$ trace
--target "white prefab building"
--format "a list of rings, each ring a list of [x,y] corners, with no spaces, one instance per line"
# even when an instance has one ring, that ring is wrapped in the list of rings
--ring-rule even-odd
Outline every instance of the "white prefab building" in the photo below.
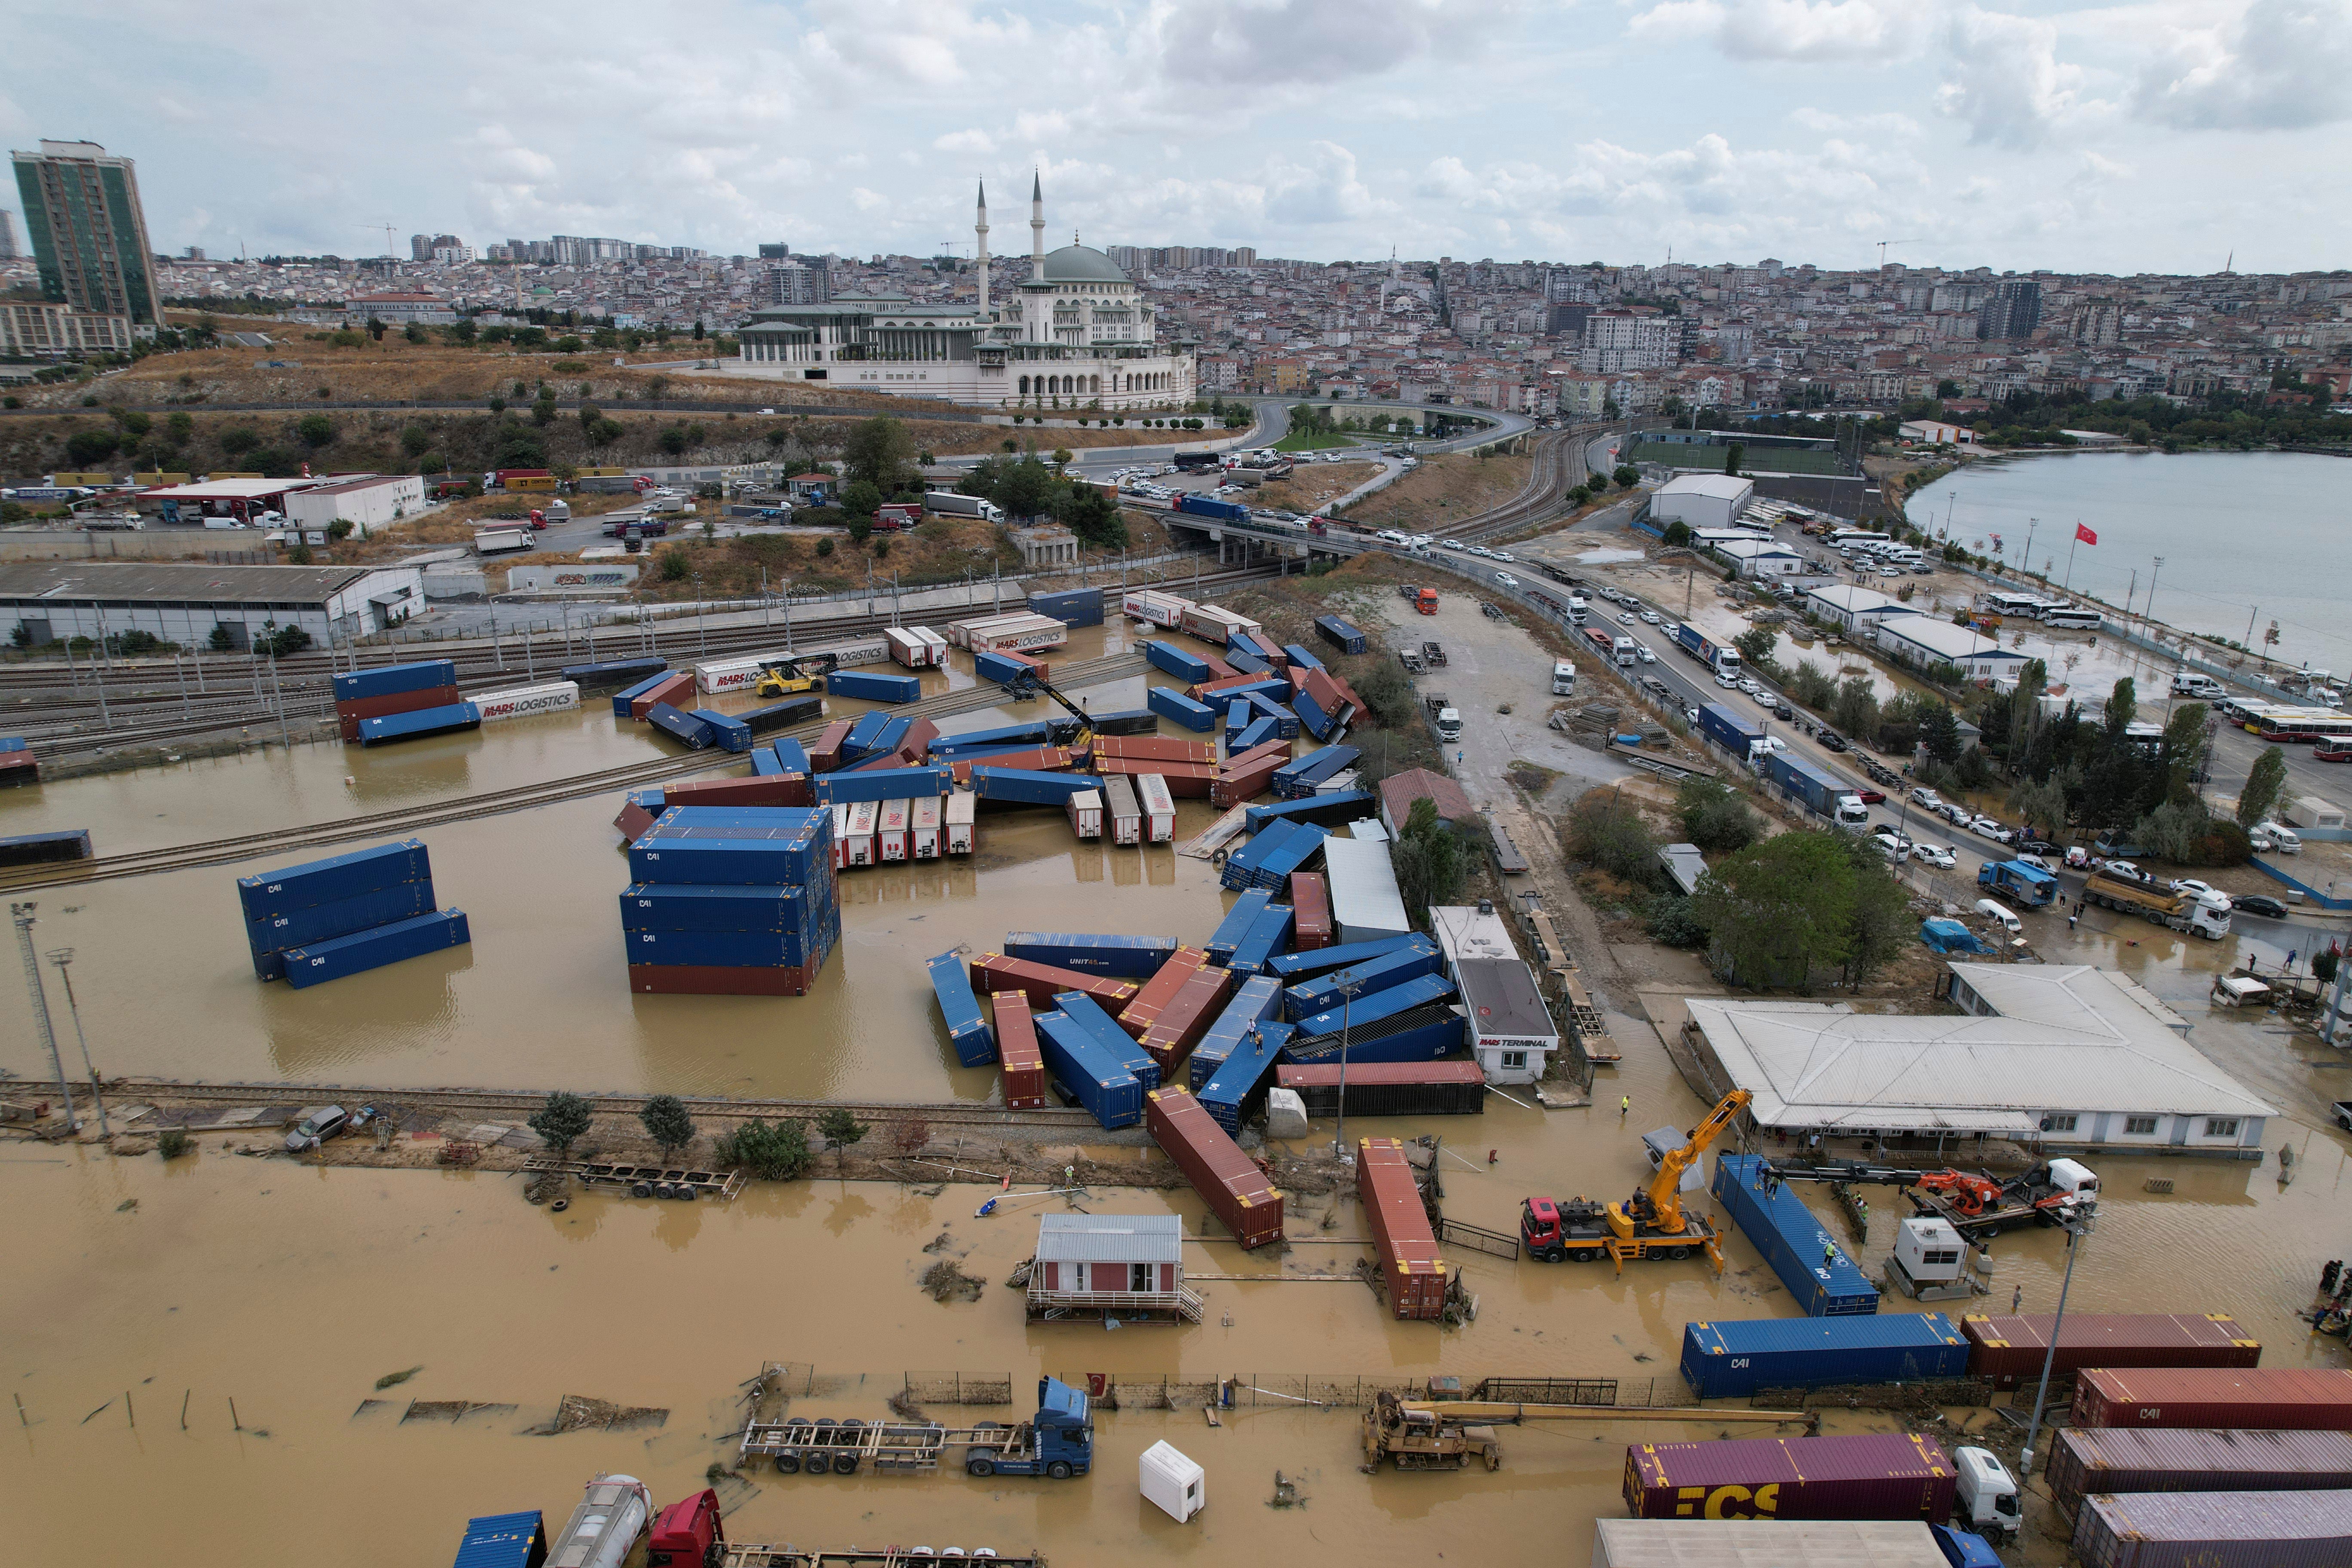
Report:
[[[1111,1317],[1132,1322],[1146,1320],[1200,1321],[1202,1303],[1183,1283],[1181,1218],[1175,1215],[1088,1215],[1080,1213],[1040,1215],[1036,1249],[1025,1296],[1030,1321]]]
[[[136,629],[186,647],[209,647],[215,628],[224,628],[231,649],[244,651],[271,628],[300,627],[320,647],[337,646],[392,628],[425,607],[422,570],[414,566],[372,568],[53,562],[0,563],[0,629],[22,624],[34,645],[79,637],[99,637]]]
[[[337,520],[350,522],[359,536],[419,512],[425,502],[425,482],[419,476],[355,476],[332,479],[315,488],[289,494],[286,502],[286,515],[291,522],[307,531],[327,530]]]
[[[1917,615],[1909,605],[1877,590],[1848,584],[1830,584],[1808,590],[1804,601],[1805,611],[1858,635],[1891,617],[1906,617]]]
[[[1798,1134],[1916,1139],[1941,1147],[1960,1137],[1999,1137],[2041,1146],[2043,1152],[2149,1149],[2230,1152],[2258,1158],[2267,1119],[2279,1113],[2213,1064],[2188,1039],[2190,1025],[2150,993],[2117,972],[2084,966],[1954,963],[1949,995],[1964,1016],[1863,1015],[1842,1004],[1688,998],[1686,1039],[1717,1081],[1751,1091],[1748,1112],[1759,1127]]]
[[[1804,570],[1806,563],[1799,552],[1772,540],[1753,537],[1711,541],[1706,547],[1730,563],[1739,575],[1753,578],[1796,574]]]
[[[1874,636],[1877,647],[1891,658],[1919,667],[1950,664],[1970,678],[1980,679],[2017,676],[2028,657],[2021,651],[2002,648],[1997,641],[1954,624],[1927,615],[1881,618]]]
[[[1142,1452],[1139,1463],[1139,1485],[1141,1495],[1178,1521],[1187,1521],[1205,1506],[1205,1472],[1200,1465],[1162,1439]]]
[[[1695,474],[1677,477],[1654,492],[1651,505],[1651,518],[1662,523],[1680,521],[1693,528],[1727,528],[1742,513],[1754,497],[1754,485],[1749,479],[1726,475]]]
[[[1557,1026],[1543,1001],[1534,973],[1518,955],[1507,923],[1489,908],[1432,906],[1430,921],[1461,998],[1472,1048],[1489,1083],[1531,1083],[1540,1079],[1560,1041]]]

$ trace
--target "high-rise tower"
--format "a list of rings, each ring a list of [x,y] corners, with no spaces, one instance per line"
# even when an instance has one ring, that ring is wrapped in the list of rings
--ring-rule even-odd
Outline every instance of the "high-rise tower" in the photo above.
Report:
[[[122,316],[142,326],[159,326],[161,296],[131,159],[110,155],[96,143],[43,141],[37,152],[11,153],[43,296],[87,311]]]

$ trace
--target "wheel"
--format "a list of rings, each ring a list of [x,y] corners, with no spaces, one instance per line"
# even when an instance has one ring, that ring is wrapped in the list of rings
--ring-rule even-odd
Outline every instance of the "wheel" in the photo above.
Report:
[[[1601,1249],[1595,1247],[1580,1247],[1569,1250],[1570,1260],[1580,1262],[1590,1262],[1598,1259],[1601,1255]]]
[[[1541,1250],[1538,1255],[1542,1261],[1552,1263],[1558,1263],[1565,1260],[1568,1256],[1567,1249],[1555,1246]]]
[[[835,1474],[845,1476],[853,1475],[856,1472],[859,1462],[857,1455],[845,1453],[835,1455],[833,1459],[833,1469]]]
[[[827,1456],[820,1453],[812,1453],[803,1456],[803,1474],[807,1477],[821,1477],[828,1474],[829,1463]]]
[[[800,1458],[796,1454],[784,1453],[777,1455],[774,1460],[774,1468],[778,1473],[787,1475],[798,1474],[802,1468]]]
[[[673,1191],[670,1184],[666,1181],[656,1181],[652,1185],[654,1195],[666,1201],[673,1196]]]
[[[986,1478],[993,1475],[996,1468],[993,1459],[983,1454],[974,1454],[967,1457],[966,1467],[968,1475],[979,1478]]]
[[[630,1190],[633,1196],[642,1198],[650,1197],[653,1193],[652,1184],[645,1181],[639,1181],[633,1184]]]
[[[1665,1256],[1674,1260],[1685,1260],[1691,1255],[1691,1248],[1686,1246],[1677,1246],[1666,1250]]]
[[[1052,1479],[1068,1479],[1074,1473],[1073,1468],[1067,1461],[1054,1461],[1047,1466],[1045,1473]]]
[[[690,1183],[682,1182],[675,1184],[674,1194],[677,1198],[689,1203],[698,1200],[698,1189]]]

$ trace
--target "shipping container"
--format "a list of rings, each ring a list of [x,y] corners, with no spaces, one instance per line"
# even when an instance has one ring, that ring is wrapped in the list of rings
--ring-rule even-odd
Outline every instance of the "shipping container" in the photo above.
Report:
[[[1229,1000],[1193,1048],[1189,1060],[1187,1080],[1197,1095],[1220,1066],[1278,1009],[1279,984],[1265,976],[1241,978]]]
[[[1443,959],[1435,941],[1418,932],[1279,955],[1267,963],[1268,972],[1293,984],[1316,975],[1350,967],[1408,950],[1424,952],[1433,959]]]
[[[1329,836],[1324,829],[1311,825],[1298,824],[1286,838],[1257,861],[1255,869],[1255,879],[1257,884],[1274,889],[1286,888],[1290,876],[1319,857]]]
[[[1216,1019],[1237,976],[1227,969],[1205,964],[1192,971],[1174,995],[1145,1031],[1139,1042],[1160,1068],[1163,1081],[1181,1081],[1178,1069]]]
[[[1003,949],[1005,955],[1073,971],[1124,980],[1143,981],[1158,973],[1176,954],[1181,945],[1175,939],[1141,935],[1017,931],[1006,933]]]
[[[785,771],[783,764],[771,747],[760,746],[755,748],[750,755],[755,777],[766,777],[781,776]]]
[[[1381,808],[1377,796],[1368,792],[1355,791],[1338,794],[1314,795],[1299,799],[1249,805],[1244,813],[1245,830],[1255,833],[1272,821],[1307,823],[1332,828],[1362,819],[1376,818]]]
[[[1289,876],[1287,889],[1294,913],[1293,944],[1300,951],[1315,951],[1329,946],[1333,936],[1328,889],[1323,875],[1297,870]]]
[[[1014,613],[965,624],[964,647],[978,652],[1028,652],[1064,646],[1067,640],[1068,626],[1051,617],[1029,613]]]
[[[1139,1040],[1194,971],[1207,964],[1209,955],[1202,949],[1180,945],[1165,963],[1140,984],[1136,994],[1118,1013],[1118,1024],[1130,1036]]]
[[[843,765],[847,766],[895,749],[898,740],[911,725],[910,720],[876,709],[864,714],[853,721],[842,748]]]
[[[1237,673],[1256,674],[1265,674],[1273,668],[1267,660],[1252,653],[1246,652],[1237,647],[1229,650],[1225,657],[1227,662]]]
[[[1327,616],[1316,618],[1315,626],[1319,635],[1345,653],[1358,655],[1364,653],[1369,646],[1365,634],[1352,624],[1337,616]]]
[[[1266,889],[1252,889],[1241,892],[1203,946],[1213,963],[1229,963],[1233,953],[1248,933],[1250,929],[1272,900],[1272,893]]]
[[[909,840],[910,858],[918,861],[940,858],[942,849],[942,826],[943,796],[924,795],[914,799]]]
[[[1083,588],[1055,593],[1031,594],[1027,599],[1027,607],[1033,613],[1058,620],[1070,626],[1095,626],[1104,624],[1106,590]]]
[[[1044,722],[1032,722],[942,735],[929,748],[929,754],[936,758],[944,759],[972,752],[1003,749],[1022,749],[1044,744],[1051,740],[1050,726]]]
[[[760,968],[811,966],[821,963],[836,936],[831,921],[812,920],[793,929],[765,931],[704,931],[624,930],[627,966],[704,966]],[[806,889],[785,889],[797,904],[808,901]]]
[[[1285,1197],[1260,1169],[1234,1142],[1233,1137],[1187,1089],[1166,1086],[1146,1094],[1146,1123],[1155,1142],[1171,1158],[1208,1207],[1246,1250],[1283,1240]]]
[[[1283,758],[1267,757],[1248,764],[1229,763],[1213,783],[1209,797],[1213,807],[1223,810],[1256,798],[1270,787],[1273,774],[1283,763]],[[1276,742],[1276,745],[1287,750],[1287,742]]]
[[[1252,628],[1235,631],[1229,639],[1227,647],[1228,657],[1236,652],[1245,653],[1269,664],[1286,664],[1279,649],[1262,630]]]
[[[619,895],[624,931],[731,931],[803,930],[808,926],[813,905],[804,889],[776,886],[635,883]]]
[[[632,993],[642,994],[704,994],[796,996],[807,994],[822,969],[821,963],[797,966],[667,965],[648,964],[629,966],[628,974]]]
[[[364,720],[392,716],[458,704],[467,700],[455,685],[384,696],[337,702],[336,709],[340,736],[346,742],[357,742],[361,737],[360,726]]]
[[[1917,1521],[1863,1520],[1843,1521],[1601,1519],[1597,1521],[1591,1568],[1955,1568],[1928,1525]]]
[[[1229,848],[1220,874],[1222,887],[1236,890],[1263,886],[1270,889],[1278,884],[1261,881],[1257,876],[1258,866],[1297,830],[1295,825],[1277,821],[1253,836],[1238,847]]]
[[[672,805],[754,808],[788,807],[806,808],[811,805],[809,782],[804,778],[778,775],[754,777],[688,781],[673,784],[659,791],[642,792],[655,796],[656,815]]]
[[[1245,721],[1237,731],[1228,727],[1227,748],[1230,753],[1245,750],[1276,737],[1276,725],[1273,718],[1260,717],[1250,722],[1248,716],[1251,711],[1246,703],[1235,702],[1232,709]]]
[[[755,737],[770,734],[776,731],[817,721],[822,716],[823,698],[814,694],[801,694],[753,709],[734,716]],[[788,767],[788,771],[808,772],[804,750],[800,756],[800,767]],[[794,742],[791,743],[797,751],[800,742]]]
[[[92,855],[90,835],[87,829],[70,829],[0,837],[0,866],[39,864],[90,859]]]
[[[993,1031],[972,987],[966,963],[952,951],[928,960],[929,975],[950,1044],[961,1065],[968,1068],[983,1066],[998,1058]]]
[[[855,868],[869,867],[877,864],[875,848],[875,837],[880,805],[877,801],[866,800],[847,803],[846,851],[843,864]]]
[[[1171,629],[1181,626],[1183,613],[1193,602],[1177,595],[1144,589],[1129,589],[1122,595],[1121,613],[1131,618],[1163,628]]]
[[[1066,810],[1075,837],[1081,840],[1097,840],[1103,836],[1104,808],[1102,793],[1096,791],[1081,791],[1070,796],[1066,804]]]
[[[302,989],[451,947],[467,945],[471,938],[464,911],[452,909],[392,922],[352,934],[287,951],[283,955],[287,980],[294,989]]]
[[[2085,1568],[2336,1568],[2352,1561],[2352,1490],[2133,1493],[2119,1497],[2090,1496],[2082,1509],[2071,1544]]]
[[[436,903],[432,883],[429,879],[392,885],[339,900],[291,910],[247,922],[249,951],[257,976],[268,982],[285,977],[284,952],[433,912]]]
[[[454,660],[434,659],[400,664],[332,676],[332,696],[337,702],[390,696],[423,690],[447,688],[457,684]]]
[[[1966,1315],[1960,1327],[1971,1344],[1970,1374],[1991,1382],[1996,1388],[2013,1389],[2040,1378],[2047,1359],[2053,1376],[2070,1377],[2084,1368],[2195,1367],[2243,1368],[2258,1366],[2263,1346],[2244,1327],[2226,1314],[2106,1314],[2077,1312],[2068,1316],[2054,1359],[2048,1356],[2053,1315]]]
[[[1680,1372],[1699,1399],[1751,1395],[1759,1391],[1961,1378],[1967,1374],[1969,1345],[1955,1323],[1942,1313],[1893,1313],[1869,1316],[1697,1321],[1685,1323]]]
[[[647,724],[694,750],[709,749],[715,742],[711,727],[705,721],[667,702],[655,704],[646,716]]]
[[[974,672],[977,679],[982,681],[1009,686],[1021,682],[1031,675],[1030,664],[1010,655],[982,649],[973,652]]]
[[[1141,812],[1132,784],[1123,775],[1105,774],[1104,798],[1106,821],[1113,845],[1125,847],[1139,846],[1141,841]]]
[[[1152,711],[1192,731],[1206,733],[1214,729],[1218,718],[1212,709],[1171,688],[1150,687],[1147,692],[1147,704]]]
[[[748,691],[756,686],[771,664],[792,658],[786,650],[779,648],[749,655],[737,656],[698,663],[693,668],[698,689],[707,696],[739,691]]]
[[[921,679],[917,676],[837,669],[824,678],[826,692],[831,696],[898,704],[918,700],[921,695]]]
[[[1283,650],[1286,662],[1293,667],[1307,669],[1320,669],[1325,668],[1322,660],[1302,644],[1284,645]]]
[[[2352,1489],[2352,1433],[2339,1431],[2185,1428],[2061,1428],[2054,1433],[2046,1473],[2053,1501],[2066,1518],[2075,1518],[2084,1496],[2163,1492],[2332,1490]]]
[[[969,752],[943,763],[956,784],[970,785],[975,768],[985,767],[992,770],[1041,773],[1069,773],[1077,770],[1081,755],[1063,747],[1045,746],[1030,749]]]
[[[656,657],[565,666],[560,672],[562,678],[576,684],[583,694],[606,692],[637,685],[667,672],[666,661]]]
[[[1150,736],[1156,732],[1159,716],[1148,708],[1130,710],[1117,710],[1089,713],[1089,724],[1098,737]]]
[[[1131,779],[1140,799],[1144,778],[1154,777],[1171,797],[1206,799],[1210,796],[1222,772],[1215,763],[1187,763],[1130,758],[1099,757],[1092,770],[1102,776],[1125,775]],[[1163,819],[1172,835],[1172,813]]]
[[[1088,1029],[1062,1011],[1036,1012],[1034,1021],[1040,1055],[1053,1080],[1108,1130],[1134,1125],[1142,1121],[1143,1085]]]
[[[625,843],[634,843],[657,818],[664,808],[665,792],[657,788],[629,792],[625,797],[625,804],[613,825],[621,832]]]
[[[1249,977],[1262,973],[1265,963],[1287,944],[1295,922],[1295,912],[1289,906],[1271,903],[1263,910],[1228,960],[1228,967],[1239,976]]]
[[[898,627],[884,628],[882,635],[893,661],[908,668],[931,668],[929,645],[911,630]]]
[[[1278,769],[1273,776],[1275,794],[1286,798],[1305,798],[1316,795],[1316,786],[1353,764],[1361,755],[1357,748],[1342,745],[1332,745],[1319,748]]]
[[[2085,1370],[2078,1375],[2070,1424],[2079,1427],[2239,1427],[2278,1430],[2299,1429],[2352,1430],[2352,1372],[2339,1369],[2213,1369],[2135,1368]]]
[[[846,740],[853,726],[849,721],[842,720],[828,723],[815,742],[807,748],[812,772],[829,773],[838,770],[844,763]]]
[[[476,707],[484,724],[545,713],[577,710],[581,692],[577,685],[567,680],[478,692],[463,699]]]
[[[1351,1062],[1343,1070],[1339,1062],[1285,1063],[1276,1068],[1276,1086],[1298,1093],[1309,1117],[1331,1117],[1343,1111],[1349,1116],[1483,1114],[1486,1088],[1484,1072],[1475,1061]]]
[[[1034,1010],[1041,1014],[1055,1007],[1055,996],[1072,991],[1083,992],[1106,1005],[1123,1008],[1139,988],[1131,983],[995,953],[982,953],[968,960],[975,990],[987,994],[1014,989],[1026,995]]]
[[[1442,973],[1432,973],[1365,993],[1341,997],[1339,1003],[1317,1013],[1296,1018],[1301,1037],[1311,1038],[1363,1029],[1382,1020],[1451,1001],[1456,994],[1453,979]]]
[[[39,767],[37,760],[30,751],[22,747],[0,753],[0,787],[15,787],[39,782]]]
[[[942,820],[946,852],[950,855],[969,855],[973,853],[976,797],[967,790],[957,790],[944,797]]]
[[[1202,1074],[1193,1090],[1211,1115],[1231,1134],[1238,1137],[1244,1125],[1260,1115],[1290,1034],[1289,1026],[1262,1020],[1233,1043],[1230,1049]]]
[[[1006,1109],[1045,1109],[1050,1104],[1045,1063],[1040,1051],[1032,1009],[1026,996],[1009,990],[986,998],[1002,1068],[1003,1104]]]
[[[391,886],[433,879],[427,846],[413,838],[236,879],[244,919],[252,922],[301,909],[343,900]],[[88,858],[86,831],[74,834],[85,847],[79,855],[47,856],[42,858]]]
[[[736,754],[747,754],[752,748],[752,734],[749,727],[739,719],[712,709],[702,708],[688,711],[688,717],[702,721],[710,736],[712,744],[717,748]]]
[[[1632,1445],[1627,1447],[1622,1493],[1634,1516],[1654,1519],[1904,1519],[1938,1525],[1949,1520],[1954,1503],[1956,1469],[1944,1449],[1931,1438],[1908,1433],[1768,1438]]]
[[[971,771],[971,792],[981,799],[1002,805],[1029,805],[1064,807],[1072,795],[1088,791],[1100,791],[1104,782],[1099,776],[976,765]]]
[[[1877,1289],[1790,1185],[1767,1182],[1762,1173],[1768,1162],[1759,1156],[1718,1155],[1710,1190],[1739,1229],[1764,1257],[1790,1292],[1796,1308],[1813,1317],[1875,1314],[1881,1300]]]
[[[1297,1026],[1281,1026],[1292,1031],[1285,1045],[1285,1060],[1295,1063],[1336,1064],[1344,1058],[1349,1063],[1423,1063],[1451,1058],[1462,1050],[1466,1038],[1466,1021],[1448,1004],[1430,1004],[1368,1022],[1352,1022],[1327,1034],[1309,1037],[1297,1032]]]
[[[629,696],[628,716],[636,721],[646,721],[656,704],[677,702],[687,698],[694,690],[695,681],[692,673],[676,672],[660,678],[641,688],[634,689],[635,695]]]
[[[1444,959],[1432,942],[1426,945],[1408,943],[1368,960],[1291,984],[1285,995],[1285,1016],[1293,1022],[1334,1009],[1351,995],[1359,1007],[1378,993],[1424,977],[1442,973]]]
[[[1174,837],[1176,814],[1170,778],[1163,772],[1142,774],[1137,781],[1142,815],[1145,842],[1149,844],[1168,843]]]
[[[804,822],[767,830],[747,824],[703,828],[673,827],[670,819],[679,808],[674,808],[629,847],[631,873],[635,881],[705,885],[821,886],[828,880],[824,863],[830,859],[831,824],[828,816],[821,827]],[[806,818],[815,814],[777,809],[760,812],[761,816]]]
[[[469,703],[462,702],[359,721],[359,742],[363,745],[370,746],[478,729],[481,721],[479,710]]]
[[[1214,742],[1188,741],[1179,737],[1144,736],[1107,736],[1097,740],[1096,753],[1098,757],[1140,759],[1145,761],[1213,764],[1216,761]]]
[[[1087,993],[1075,991],[1057,994],[1054,1000],[1056,1008],[1096,1036],[1112,1058],[1132,1073],[1147,1090],[1159,1085],[1160,1079],[1160,1066],[1142,1047],[1133,1032],[1122,1026],[1118,1018],[1119,1005],[1114,1004],[1108,1008]]]
[[[902,862],[910,857],[912,801],[903,797],[879,802],[876,831],[876,858],[877,864]]]
[[[1397,1139],[1362,1138],[1357,1145],[1357,1180],[1359,1194],[1388,1289],[1391,1314],[1399,1320],[1433,1321],[1442,1317],[1447,1286],[1447,1268],[1441,1257],[1412,1170]]]
[[[860,772],[822,773],[812,781],[812,797],[818,804],[850,804],[947,794],[952,786],[952,776],[947,768],[937,764],[916,767],[898,767]]]

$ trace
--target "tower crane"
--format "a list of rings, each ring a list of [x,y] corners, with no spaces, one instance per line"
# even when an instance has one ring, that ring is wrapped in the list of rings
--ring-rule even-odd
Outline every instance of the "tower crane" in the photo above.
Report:
[[[385,256],[387,259],[397,260],[396,256],[393,248],[393,238],[396,228],[395,225],[390,222],[363,224],[357,226],[372,232],[380,230],[384,234],[386,242]]]
[[[1748,1090],[1733,1089],[1690,1134],[1686,1144],[1665,1154],[1650,1184],[1622,1203],[1599,1203],[1580,1197],[1562,1203],[1545,1196],[1524,1199],[1520,1239],[1531,1256],[1545,1262],[1595,1260],[1607,1254],[1621,1272],[1624,1260],[1655,1258],[1685,1259],[1696,1250],[1712,1259],[1719,1274],[1726,1267],[1716,1227],[1706,1216],[1685,1211],[1680,1187],[1682,1176],[1753,1099]]]
[[[1901,246],[1919,242],[1915,238],[1883,240],[1876,242],[1881,253],[1879,265],[1883,269],[1886,261],[1886,252],[1890,246]]]

